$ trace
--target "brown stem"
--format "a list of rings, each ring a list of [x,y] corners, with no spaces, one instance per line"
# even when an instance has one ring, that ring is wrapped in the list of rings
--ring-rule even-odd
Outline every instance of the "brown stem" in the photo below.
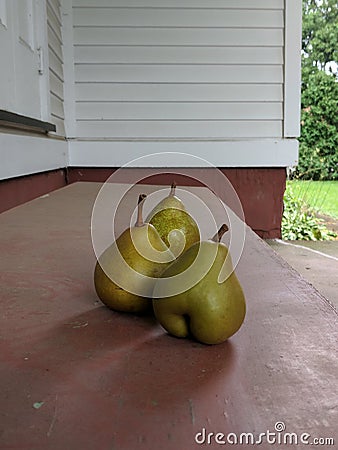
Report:
[[[171,190],[169,196],[173,196],[175,195],[175,191],[176,187],[177,186],[175,181],[173,181],[171,185]]]
[[[144,225],[143,216],[143,207],[144,201],[146,197],[146,194],[140,194],[138,200],[137,215],[137,219],[135,225],[136,227],[140,227]]]
[[[215,242],[220,242],[222,238],[222,237],[229,229],[227,225],[225,224],[223,224],[218,231],[212,238],[211,240]]]

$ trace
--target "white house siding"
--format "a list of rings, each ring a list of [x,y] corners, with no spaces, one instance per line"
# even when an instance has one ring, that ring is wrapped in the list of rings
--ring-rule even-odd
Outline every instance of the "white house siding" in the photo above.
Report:
[[[283,138],[283,106],[284,0],[73,0],[73,28],[75,74],[76,132],[78,138],[137,140],[184,140],[188,139],[213,140]],[[62,75],[54,77],[55,85],[61,88]],[[58,60],[60,70],[62,61]],[[58,105],[61,111],[62,101]]]
[[[60,0],[47,0],[47,20],[48,42],[49,70],[50,94],[50,107],[51,121],[57,126],[57,134],[61,135],[65,135],[64,120],[64,82],[63,59],[62,36],[62,25],[60,5]]]

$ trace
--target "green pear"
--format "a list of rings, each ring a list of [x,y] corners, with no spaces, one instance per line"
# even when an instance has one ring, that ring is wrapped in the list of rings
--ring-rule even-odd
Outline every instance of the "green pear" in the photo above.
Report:
[[[244,320],[246,312],[246,306],[244,294],[240,284],[234,272],[230,254],[227,247],[220,240],[224,232],[228,229],[224,224],[211,240],[194,244],[167,267],[155,284],[153,295],[153,310],[158,321],[167,332],[177,337],[186,337],[191,335],[201,343],[210,344],[217,344],[225,341],[239,330]]]
[[[150,224],[143,222],[142,216],[144,200],[147,196],[143,193],[139,198],[136,225],[125,230],[112,245],[107,248],[98,259],[94,272],[94,283],[97,295],[106,306],[117,311],[141,313],[151,309],[151,296],[156,279],[174,258],[154,227]]]
[[[191,246],[191,245],[200,240],[200,235],[198,226],[193,218],[187,211],[183,203],[175,194],[176,184],[172,182],[170,194],[160,201],[148,215],[146,221],[152,224],[157,230],[162,239],[176,257]]]

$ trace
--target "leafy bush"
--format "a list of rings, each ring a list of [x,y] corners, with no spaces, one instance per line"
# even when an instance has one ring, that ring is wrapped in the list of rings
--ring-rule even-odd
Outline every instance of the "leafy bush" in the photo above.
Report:
[[[301,128],[299,162],[296,172],[296,176],[302,179],[325,180],[338,180],[338,84],[333,75],[329,75],[322,71],[318,70],[309,76],[306,88],[303,88],[302,99]]]
[[[307,207],[307,205],[295,196],[290,185],[287,186],[284,196],[284,210],[282,220],[282,238],[285,240],[309,240],[313,241],[322,240],[327,240],[336,237],[334,233],[330,231],[323,225],[323,221],[316,217],[314,213]]]
[[[338,174],[338,73],[337,69],[338,65],[338,15],[337,0],[303,0],[302,47],[302,94],[301,99],[302,105],[299,162],[296,174],[300,179],[327,180],[338,180]]]

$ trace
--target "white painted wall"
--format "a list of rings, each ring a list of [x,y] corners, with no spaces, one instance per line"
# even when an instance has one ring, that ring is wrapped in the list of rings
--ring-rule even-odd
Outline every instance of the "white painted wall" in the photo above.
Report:
[[[73,140],[69,141],[69,165],[84,167],[120,167],[124,165],[131,167],[187,167],[187,160],[190,167],[208,167],[212,165],[218,167],[281,167],[292,166],[297,163],[298,147],[298,141],[294,139],[264,139],[266,140],[198,141],[140,141],[136,143],[131,141],[89,141]],[[189,155],[194,156],[189,159]]]
[[[0,133],[0,180],[35,173],[42,172],[59,168],[63,168],[68,165],[68,143],[64,140],[45,137]]]
[[[0,73],[0,108],[20,114],[55,123],[57,127],[57,134],[64,135],[63,91],[63,64],[61,30],[60,0],[0,0],[0,54],[2,63]],[[31,135],[27,132],[16,132],[13,128],[0,133],[0,179],[4,179],[61,168],[68,165],[69,150],[67,141],[46,136]]]
[[[120,166],[148,153],[163,152],[163,158],[155,164],[169,165],[164,152],[171,151],[192,153],[206,159],[215,165],[233,167],[266,167],[296,165],[298,156],[300,75],[301,0],[145,0],[73,0],[71,37],[74,48],[73,58],[74,72],[73,86],[75,108],[70,116],[70,162],[73,166]],[[179,156],[174,164],[181,165]]]
[[[192,0],[173,1],[165,0],[73,0],[73,18],[76,118],[76,138],[103,139],[173,139],[214,139],[283,138],[284,27],[284,0],[214,0],[210,1]]]
[[[46,120],[45,113],[45,106],[46,100],[44,80],[46,76],[41,65],[40,56],[40,49],[43,44],[43,37],[40,31],[44,24],[43,12],[41,6],[41,0],[0,0],[0,59],[1,63],[0,76],[0,109],[38,119]]]
[[[165,156],[166,152],[190,153],[221,167],[283,167],[297,164],[299,123],[301,0],[167,0],[32,0],[35,11],[45,16],[45,41],[41,44],[46,50],[47,75],[39,86],[44,88],[45,96],[40,98],[41,118],[55,122],[58,134],[66,134],[68,141],[6,134],[0,135],[0,179],[54,169],[68,164],[72,166],[119,167],[138,157],[161,152],[164,158],[157,158],[155,164],[159,166],[183,164],[179,157],[175,161]],[[15,83],[8,72],[10,64],[0,72],[0,101],[11,100],[9,93]],[[10,20],[9,0],[0,0],[0,45],[6,45],[5,32]]]

